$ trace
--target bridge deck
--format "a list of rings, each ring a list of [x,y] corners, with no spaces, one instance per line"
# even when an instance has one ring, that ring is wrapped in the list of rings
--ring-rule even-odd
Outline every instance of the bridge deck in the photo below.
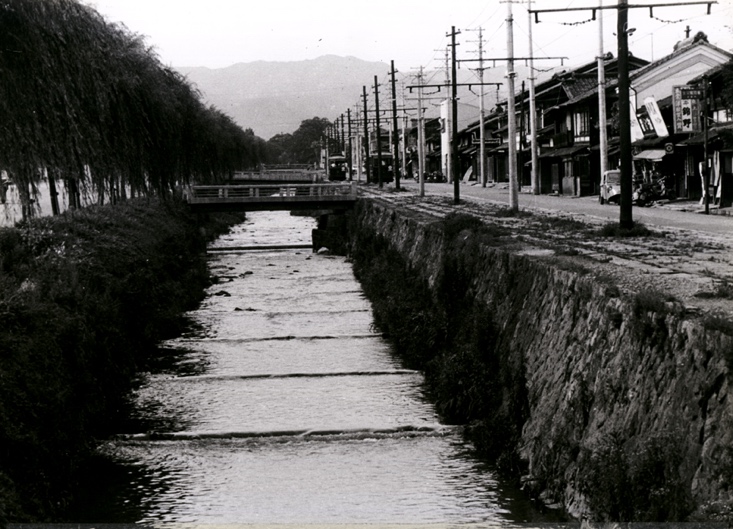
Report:
[[[192,186],[189,191],[187,200],[193,211],[247,211],[313,209],[340,209],[352,207],[357,197],[356,182],[351,183],[325,184],[280,184],[258,185],[218,185]]]
[[[316,183],[324,177],[323,171],[316,171],[308,169],[294,168],[289,167],[282,169],[271,169],[269,168],[265,171],[235,172],[233,178],[235,185],[266,184],[271,182],[284,183]]]

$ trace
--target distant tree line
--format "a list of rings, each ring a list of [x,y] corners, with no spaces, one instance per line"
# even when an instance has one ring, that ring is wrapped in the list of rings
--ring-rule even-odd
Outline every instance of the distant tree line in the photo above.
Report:
[[[73,0],[4,0],[0,6],[0,169],[17,186],[22,203],[29,204],[41,181],[47,179],[53,196],[57,181],[63,180],[71,207],[79,206],[81,193],[88,193],[100,202],[128,195],[166,195],[178,185],[193,182],[206,183],[229,179],[233,171],[257,166],[265,157],[266,143],[249,129],[243,130],[223,113],[202,103],[200,95],[181,74],[163,65],[142,37],[119,25],[108,22],[92,8]]]
[[[328,128],[332,125],[327,118],[314,117],[303,121],[295,132],[278,134],[269,139],[267,143],[268,153],[268,161],[281,164],[296,163],[316,163]]]

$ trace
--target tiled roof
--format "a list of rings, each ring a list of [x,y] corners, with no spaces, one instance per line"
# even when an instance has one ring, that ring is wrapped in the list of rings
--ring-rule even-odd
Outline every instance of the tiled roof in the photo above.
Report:
[[[733,58],[733,54],[726,51],[703,40],[700,40],[689,45],[681,46],[670,54],[665,56],[660,59],[640,68],[630,72],[629,78],[632,80],[657,67],[687,52],[691,49],[697,47],[707,47],[721,53]]]
[[[573,99],[596,88],[598,83],[597,78],[593,77],[584,76],[582,77],[577,77],[562,84],[563,85],[568,94],[569,99]]]

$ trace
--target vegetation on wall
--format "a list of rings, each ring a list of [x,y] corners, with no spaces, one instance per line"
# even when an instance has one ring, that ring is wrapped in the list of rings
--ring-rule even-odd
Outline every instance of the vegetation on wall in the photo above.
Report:
[[[392,241],[371,226],[354,225],[352,229],[352,254],[355,272],[373,306],[376,326],[394,343],[397,352],[411,368],[424,370],[429,392],[444,421],[466,425],[465,432],[479,450],[496,461],[498,468],[513,477],[527,476],[525,491],[561,505],[570,485],[585,498],[586,515],[598,520],[623,521],[684,521],[694,509],[689,478],[682,470],[686,451],[685,436],[675,431],[657,431],[650,435],[635,435],[627,430],[611,436],[583,438],[583,429],[575,430],[574,421],[586,428],[597,397],[588,380],[577,379],[572,396],[566,396],[567,416],[557,416],[557,431],[547,431],[542,450],[529,475],[526,461],[519,454],[520,447],[528,448],[521,434],[531,414],[522,350],[528,338],[526,303],[539,301],[532,292],[549,287],[555,267],[546,278],[538,269],[546,262],[517,257],[496,249],[507,244],[505,229],[487,224],[467,215],[455,214],[414,229],[423,231],[420,244],[434,242],[430,249],[410,248],[417,252],[442,249],[432,256],[429,271],[413,269],[404,254],[396,250]],[[634,322],[629,334],[641,344],[655,344],[663,349],[668,340],[668,317],[679,316],[676,305],[656,291],[642,291],[625,301]],[[581,313],[594,296],[586,281],[573,282],[567,311]],[[625,315],[616,310],[608,314],[609,327],[619,329]],[[618,288],[605,288],[602,295],[612,298],[619,297]],[[397,228],[393,235],[396,241],[411,235]],[[476,282],[476,275],[489,270],[492,274]],[[357,210],[357,214],[370,221],[370,213]],[[485,288],[491,292],[485,296],[476,290]]]
[[[373,305],[375,324],[394,343],[398,353],[409,367],[424,370],[429,391],[438,411],[448,423],[468,425],[467,432],[480,451],[496,460],[503,470],[516,474],[521,466],[516,449],[527,409],[521,366],[513,366],[497,338],[497,331],[487,306],[475,301],[469,285],[471,264],[459,262],[460,256],[470,255],[472,251],[456,253],[447,251],[437,257],[442,273],[437,285],[432,289],[390,244],[384,237],[370,230],[354,227],[352,231],[354,271]],[[476,251],[480,244],[492,242],[500,233],[468,215],[457,214],[436,222],[430,228],[442,231],[446,248],[452,247],[454,243],[473,246]]]
[[[619,435],[610,435],[591,450],[582,450],[578,474],[580,490],[586,494],[591,511],[604,520],[626,522],[656,522],[668,520],[684,520],[693,510],[693,504],[687,484],[681,478],[679,468],[683,460],[683,451],[680,434],[661,433],[633,447]]]
[[[0,3],[0,72],[3,81],[0,86],[0,168],[18,188],[22,201],[28,206],[41,179],[64,180],[72,208],[80,203],[79,197],[86,192],[102,201],[134,195],[165,195],[178,185],[193,182],[205,183],[225,179],[235,170],[257,165],[264,151],[264,142],[250,130],[244,131],[223,113],[202,103],[200,96],[180,74],[162,64],[142,38],[120,25],[109,23],[92,8],[74,0],[8,0]]]
[[[183,203],[177,202],[140,198],[115,206],[93,206],[54,217],[36,218],[0,232],[0,377],[0,521],[56,521],[68,501],[72,500],[78,471],[95,447],[96,441],[109,435],[114,411],[122,406],[139,367],[161,338],[182,329],[181,312],[196,305],[209,281],[205,258],[205,235]],[[206,226],[213,233],[222,231],[237,218],[230,215]]]

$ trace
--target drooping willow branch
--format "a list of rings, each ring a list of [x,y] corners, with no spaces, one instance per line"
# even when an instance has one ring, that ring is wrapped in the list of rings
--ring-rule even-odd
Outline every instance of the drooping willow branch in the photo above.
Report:
[[[142,38],[122,26],[110,23],[90,7],[73,0],[6,0],[0,5],[0,170],[5,170],[21,190],[32,190],[49,172],[70,184],[65,189],[78,189],[78,195],[93,192],[103,201],[105,194],[126,190],[134,194],[167,194],[178,185],[194,181],[205,183],[226,179],[236,170],[257,166],[263,151],[264,140],[244,131],[222,112],[204,105],[199,94],[180,74],[164,66]]]

